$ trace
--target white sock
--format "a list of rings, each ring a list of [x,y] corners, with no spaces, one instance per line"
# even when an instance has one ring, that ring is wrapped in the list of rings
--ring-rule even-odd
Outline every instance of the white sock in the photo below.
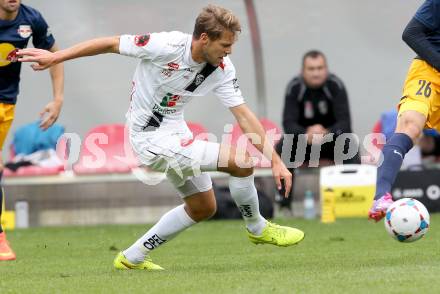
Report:
[[[241,212],[247,228],[252,234],[257,235],[261,235],[263,230],[266,225],[266,221],[261,215],[259,209],[259,203],[258,198],[257,191],[254,184],[254,176],[252,175],[250,176],[241,178],[237,177],[230,176],[229,181],[229,186],[232,198],[233,198]]]
[[[132,263],[139,263],[143,261],[149,252],[175,237],[179,233],[196,223],[187,213],[184,208],[183,204],[164,214],[159,221],[145,234],[131,246],[123,252],[124,256]]]

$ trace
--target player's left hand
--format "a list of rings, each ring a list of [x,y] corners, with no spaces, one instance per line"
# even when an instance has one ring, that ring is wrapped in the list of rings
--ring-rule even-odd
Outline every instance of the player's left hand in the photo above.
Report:
[[[43,131],[47,129],[55,123],[59,116],[61,110],[62,104],[62,102],[54,101],[49,102],[40,113],[41,118],[40,127]]]
[[[50,67],[56,63],[54,53],[47,50],[40,49],[34,48],[24,48],[26,49],[21,49],[16,53],[19,62],[30,62],[34,63],[30,66],[35,70],[38,71],[46,69]]]
[[[292,175],[288,169],[286,167],[282,161],[278,161],[280,162],[273,162],[272,165],[272,171],[277,187],[278,191],[282,189],[282,180],[284,181],[285,193],[284,197],[288,199],[292,185]]]

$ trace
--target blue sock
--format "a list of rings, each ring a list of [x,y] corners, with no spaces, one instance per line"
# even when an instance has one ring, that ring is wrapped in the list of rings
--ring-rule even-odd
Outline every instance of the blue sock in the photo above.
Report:
[[[384,160],[382,164],[378,169],[377,176],[376,189],[375,200],[381,197],[386,193],[391,191],[391,188],[394,182],[402,164],[405,154],[413,147],[413,143],[410,137],[403,133],[394,133],[384,147],[382,151],[383,152]]]

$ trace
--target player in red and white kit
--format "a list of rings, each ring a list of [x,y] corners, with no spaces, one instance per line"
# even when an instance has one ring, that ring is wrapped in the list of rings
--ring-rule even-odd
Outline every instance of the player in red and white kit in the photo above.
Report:
[[[227,145],[199,140],[188,141],[192,136],[184,120],[183,111],[186,104],[196,96],[203,96],[212,90],[232,112],[244,133],[257,134],[262,141],[253,144],[271,159],[273,175],[280,190],[282,179],[286,186],[286,196],[291,187],[292,176],[270,145],[259,121],[245,103],[237,83],[234,66],[228,56],[241,28],[238,20],[229,10],[209,4],[197,17],[193,35],[176,32],[153,33],[140,36],[125,35],[91,40],[55,53],[36,49],[19,50],[20,61],[33,63],[34,70],[42,70],[65,60],[105,53],[116,53],[141,59],[134,74],[131,104],[127,114],[130,142],[141,163],[154,170],[165,173],[185,203],[168,212],[149,230],[129,248],[119,253],[115,259],[114,266],[119,269],[135,269],[162,270],[160,266],[151,261],[149,253],[174,237],[180,232],[193,225],[212,216],[216,210],[216,203],[211,180],[208,171],[221,171],[230,174],[229,184],[231,195],[239,207],[246,224],[249,239],[256,244],[268,243],[279,246],[288,246],[296,244],[304,238],[304,233],[297,229],[277,225],[267,221],[260,215],[257,192],[254,184],[253,169],[246,152]]]

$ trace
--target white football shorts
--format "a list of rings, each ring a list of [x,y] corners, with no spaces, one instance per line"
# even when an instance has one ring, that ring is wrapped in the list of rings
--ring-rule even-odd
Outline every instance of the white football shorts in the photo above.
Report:
[[[188,140],[188,134],[175,134],[168,132],[142,132],[130,131],[130,142],[134,152],[141,164],[146,166],[155,171],[165,173],[167,177],[176,189],[182,198],[195,194],[195,193],[209,191],[212,187],[212,181],[207,171],[217,171],[220,147],[220,143],[211,142],[200,140]]]

